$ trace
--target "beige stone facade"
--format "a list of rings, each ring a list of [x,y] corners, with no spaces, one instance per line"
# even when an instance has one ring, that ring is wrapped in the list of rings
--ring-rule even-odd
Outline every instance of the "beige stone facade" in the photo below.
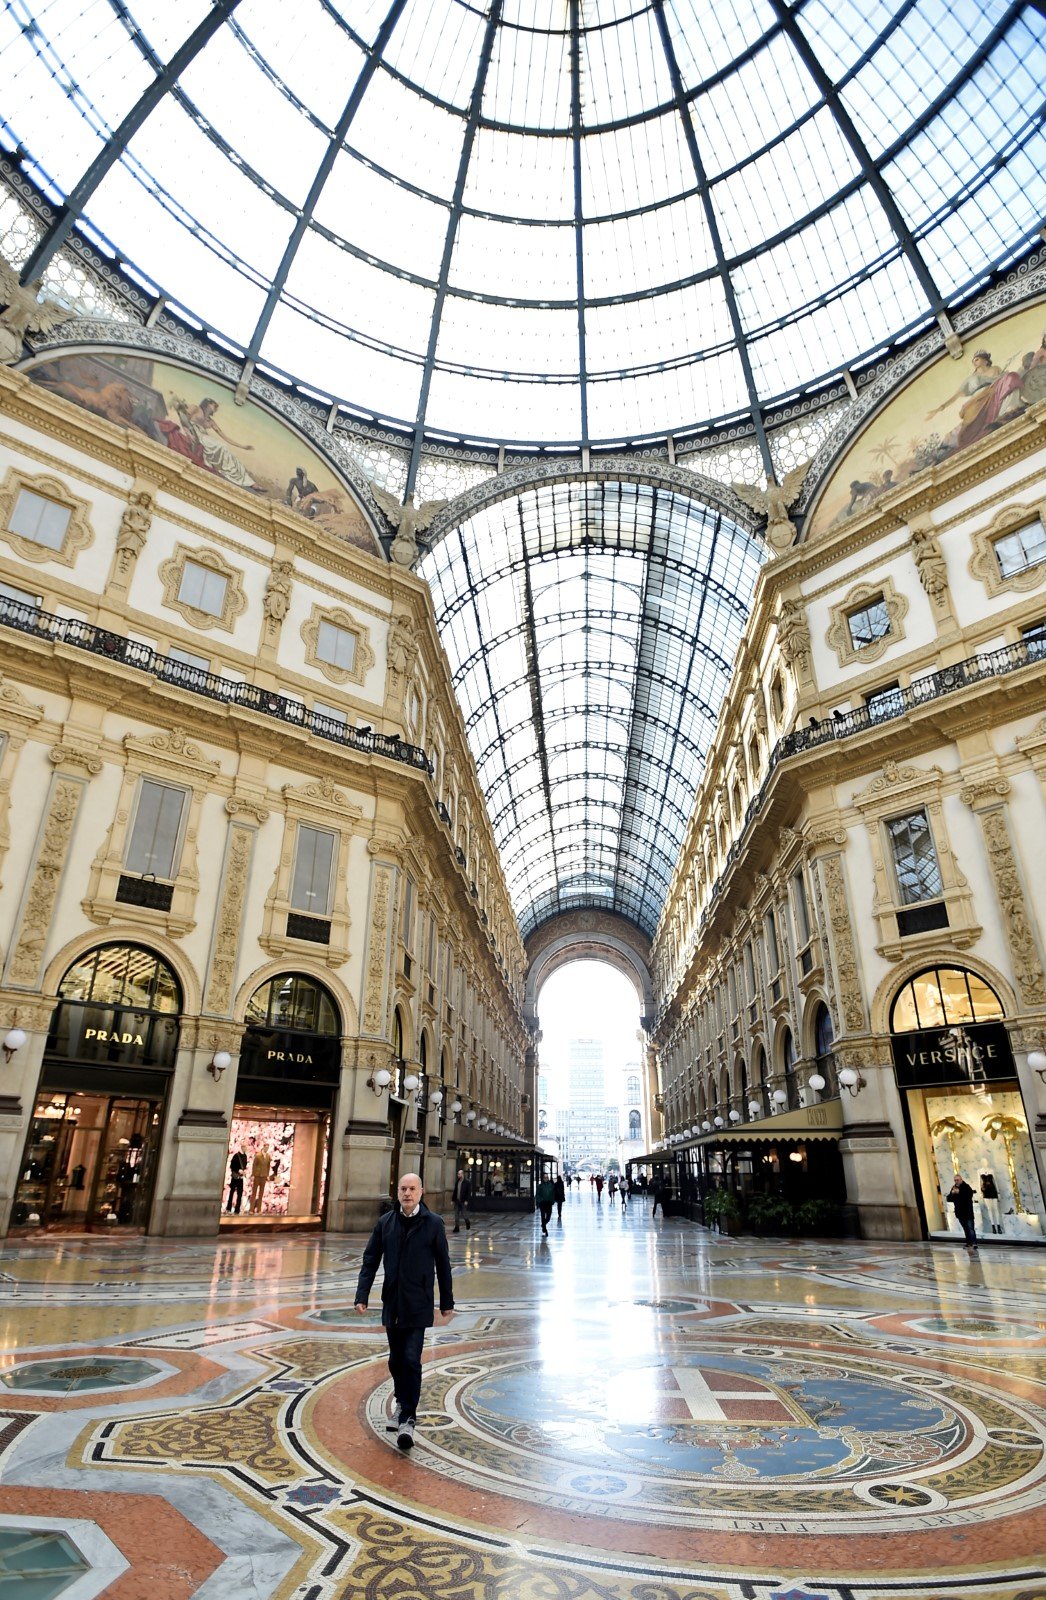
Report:
[[[214,1234],[237,1139],[268,1148],[283,1210],[341,1230],[370,1222],[397,1171],[423,1167],[428,1191],[442,1203],[467,1111],[482,1112],[509,1143],[528,1135],[523,955],[424,585],[408,571],[331,536],[301,515],[211,476],[145,437],[89,414],[11,371],[0,369],[0,469],[6,530],[18,502],[21,533],[4,533],[0,551],[0,1030],[27,1035],[0,1071],[0,1226],[131,1220],[157,1234]],[[48,1147],[67,1135],[73,1114],[94,1127],[56,1187]],[[248,1083],[240,1056],[247,1040],[260,1068]],[[292,1014],[291,986],[321,1009]]]
[[[653,1029],[664,1109],[664,1151],[699,1165],[702,1149],[761,1151],[781,1129],[781,1152],[802,1147],[804,1132],[838,1137],[847,1199],[865,1236],[908,1238],[956,1230],[942,1201],[953,1165],[1004,1174],[1001,1231],[1020,1238],[1042,1238],[1046,1147],[1046,1088],[1027,1057],[1046,1042],[1046,790],[1046,593],[1041,494],[1046,475],[1046,409],[1040,404],[1012,423],[768,561],[652,952],[659,1011]],[[926,995],[943,971],[945,988],[912,1029],[907,984]],[[968,996],[954,1017],[939,1008],[949,985]]]

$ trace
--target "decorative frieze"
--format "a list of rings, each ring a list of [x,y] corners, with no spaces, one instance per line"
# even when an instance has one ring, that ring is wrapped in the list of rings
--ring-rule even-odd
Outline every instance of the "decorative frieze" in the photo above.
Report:
[[[208,1012],[220,1014],[228,1011],[232,1002],[235,972],[243,923],[255,829],[233,824],[230,829],[210,966],[210,974],[204,1005]]]
[[[67,858],[77,813],[86,785],[83,781],[55,775],[48,811],[6,977],[9,984],[31,988],[36,986],[40,979],[47,937],[54,920],[61,878]]]
[[[390,916],[392,894],[393,868],[376,862],[372,870],[373,896],[366,965],[366,985],[363,1012],[363,1033],[377,1036],[383,1035],[385,1028],[385,1005],[388,983]]]
[[[970,783],[962,790],[962,799],[978,814],[1008,945],[1010,949],[1016,983],[1024,1003],[1028,1005],[1046,1005],[1046,980],[1007,823],[1005,800],[1011,787],[1003,776],[988,776]]]
[[[820,864],[824,882],[825,896],[836,975],[837,988],[846,1033],[858,1033],[864,1030],[866,1021],[854,935],[843,870],[842,854],[832,854],[822,858]]]

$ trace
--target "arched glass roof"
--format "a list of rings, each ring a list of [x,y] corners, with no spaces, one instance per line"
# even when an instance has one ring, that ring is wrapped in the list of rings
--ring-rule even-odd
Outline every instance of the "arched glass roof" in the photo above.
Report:
[[[653,438],[739,417],[761,436],[765,411],[924,327],[1031,246],[1046,210],[1044,110],[1046,23],[1028,0],[433,0],[1,0],[0,138],[23,151],[26,170],[87,232],[248,361],[414,433],[413,485],[422,438],[582,445]]]
[[[428,580],[511,895],[525,936],[549,916],[585,907],[621,913],[652,936],[662,907],[738,642],[749,611],[762,553],[761,544],[716,511],[672,490],[639,483],[586,481],[545,484],[478,512],[426,554],[419,571]]]

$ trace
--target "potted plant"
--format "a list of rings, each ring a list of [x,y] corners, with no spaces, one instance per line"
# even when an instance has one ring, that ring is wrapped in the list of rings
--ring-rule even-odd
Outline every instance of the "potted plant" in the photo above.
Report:
[[[741,1209],[738,1197],[732,1190],[719,1187],[711,1190],[704,1196],[704,1221],[707,1226],[717,1228],[719,1232],[726,1234],[735,1234],[740,1231],[741,1217]]]
[[[793,1207],[789,1201],[781,1196],[763,1194],[750,1197],[748,1205],[748,1222],[755,1232],[773,1234],[790,1234],[794,1232],[795,1224],[795,1215]]]

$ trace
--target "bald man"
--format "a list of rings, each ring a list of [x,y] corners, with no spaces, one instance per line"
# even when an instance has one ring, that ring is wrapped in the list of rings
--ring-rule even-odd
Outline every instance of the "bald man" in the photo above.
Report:
[[[396,1412],[388,1431],[396,1431],[398,1447],[406,1452],[412,1448],[422,1381],[422,1354],[426,1329],[436,1323],[449,1324],[454,1312],[452,1273],[444,1223],[422,1203],[423,1185],[416,1173],[401,1177],[397,1188],[398,1206],[378,1220],[364,1252],[355,1298],[355,1310],[362,1316],[367,1310],[370,1291],[379,1265],[384,1260],[384,1280],[382,1290],[382,1320],[389,1347],[388,1368],[394,1384]],[[440,1312],[435,1312],[434,1280],[439,1280]]]

